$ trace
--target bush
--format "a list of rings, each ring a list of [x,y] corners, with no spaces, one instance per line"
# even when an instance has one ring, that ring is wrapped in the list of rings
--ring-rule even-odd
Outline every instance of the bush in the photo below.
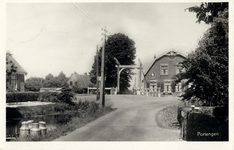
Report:
[[[62,88],[62,92],[57,95],[58,100],[61,102],[66,103],[70,105],[75,105],[75,103],[73,101],[73,95],[71,91],[71,89],[67,88]]]
[[[9,92],[7,93],[6,94],[6,103],[15,102],[22,102],[33,101],[37,101],[39,97],[39,93],[37,92],[19,92],[15,93],[13,92]]]
[[[39,98],[38,101],[45,102],[59,102],[58,97],[57,99],[58,93],[56,92],[42,92],[39,94]]]

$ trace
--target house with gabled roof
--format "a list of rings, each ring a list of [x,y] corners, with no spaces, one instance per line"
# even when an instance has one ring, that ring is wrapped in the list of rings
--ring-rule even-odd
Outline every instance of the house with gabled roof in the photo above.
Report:
[[[173,85],[173,77],[181,71],[181,67],[180,67],[179,63],[183,61],[186,57],[185,55],[173,49],[170,50],[157,57],[155,55],[153,60],[151,63],[145,71],[144,76],[144,87],[150,89],[150,91],[160,92],[167,93],[177,93],[182,92],[182,84],[180,83],[176,85]]]
[[[11,75],[10,80],[9,78],[9,82],[8,84],[11,88],[12,89],[22,92],[26,91],[25,90],[24,87],[25,79],[25,75],[27,75],[27,73],[24,69],[15,59],[8,51],[6,54],[6,57],[7,61],[11,61],[17,68],[17,71]],[[9,67],[11,66],[7,66],[5,67]]]
[[[90,76],[86,74],[88,73],[82,74],[78,74],[77,72],[73,72],[75,73],[72,73],[68,80],[69,88],[75,87],[79,87],[78,88],[87,90],[87,88],[91,85],[92,85],[91,81],[90,80]]]

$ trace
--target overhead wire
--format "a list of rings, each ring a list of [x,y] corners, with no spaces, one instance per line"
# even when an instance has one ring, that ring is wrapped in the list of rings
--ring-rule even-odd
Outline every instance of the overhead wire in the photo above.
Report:
[[[99,32],[100,30],[100,28],[98,27],[91,21],[80,12],[79,9],[78,9],[72,5],[70,4],[65,3],[67,6],[68,7],[72,10],[70,11],[72,11],[84,20],[88,23],[93,27],[96,28]]]
[[[101,29],[101,26],[90,16],[87,12],[86,14],[82,7],[78,4],[77,5],[73,4],[78,10],[79,11],[83,14],[84,14],[84,16],[90,20],[92,22],[100,29]]]

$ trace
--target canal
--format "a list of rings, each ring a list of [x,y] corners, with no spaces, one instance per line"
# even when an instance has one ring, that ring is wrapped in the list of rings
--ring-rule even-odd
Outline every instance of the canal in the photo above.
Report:
[[[6,137],[14,137],[18,135],[19,135],[20,132],[21,122],[31,120],[33,120],[33,123],[39,123],[39,121],[43,121],[46,122],[47,131],[54,129],[58,126],[61,125],[66,124],[77,114],[75,113],[72,113],[68,114],[64,114],[50,115],[46,115],[34,117],[20,118],[7,118],[6,121]]]

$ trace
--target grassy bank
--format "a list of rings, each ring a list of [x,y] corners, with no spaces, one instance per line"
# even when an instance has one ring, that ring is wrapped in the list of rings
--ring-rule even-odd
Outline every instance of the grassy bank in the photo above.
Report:
[[[64,136],[68,133],[73,131],[87,124],[108,113],[114,110],[113,108],[109,107],[103,107],[105,108],[100,108],[96,111],[95,112],[91,109],[90,109],[86,112],[84,116],[80,117],[74,117],[67,123],[69,124],[58,126],[56,129],[48,131],[46,135],[44,136],[34,136],[30,135],[22,137],[18,137],[15,141],[51,141],[62,136]]]
[[[58,103],[46,105],[22,107],[11,108],[7,108],[7,117],[10,118],[22,118],[40,116],[51,114],[59,114],[72,113],[74,112],[75,114],[70,121],[65,124],[57,126],[55,129],[48,130],[47,135],[43,136],[43,137],[28,135],[24,137],[16,137],[16,141],[50,141],[65,135],[69,132],[71,132],[75,130],[80,127],[81,127],[110,112],[114,110],[111,106],[110,98],[106,98],[106,107],[102,107],[100,101],[98,102],[91,100],[87,100],[83,101],[81,100],[77,101],[72,105],[71,105],[64,103]]]
[[[171,106],[164,108],[161,110],[156,114],[156,121],[158,125],[159,126],[163,128],[178,130],[180,128],[177,118],[177,107],[178,106],[175,105]]]

